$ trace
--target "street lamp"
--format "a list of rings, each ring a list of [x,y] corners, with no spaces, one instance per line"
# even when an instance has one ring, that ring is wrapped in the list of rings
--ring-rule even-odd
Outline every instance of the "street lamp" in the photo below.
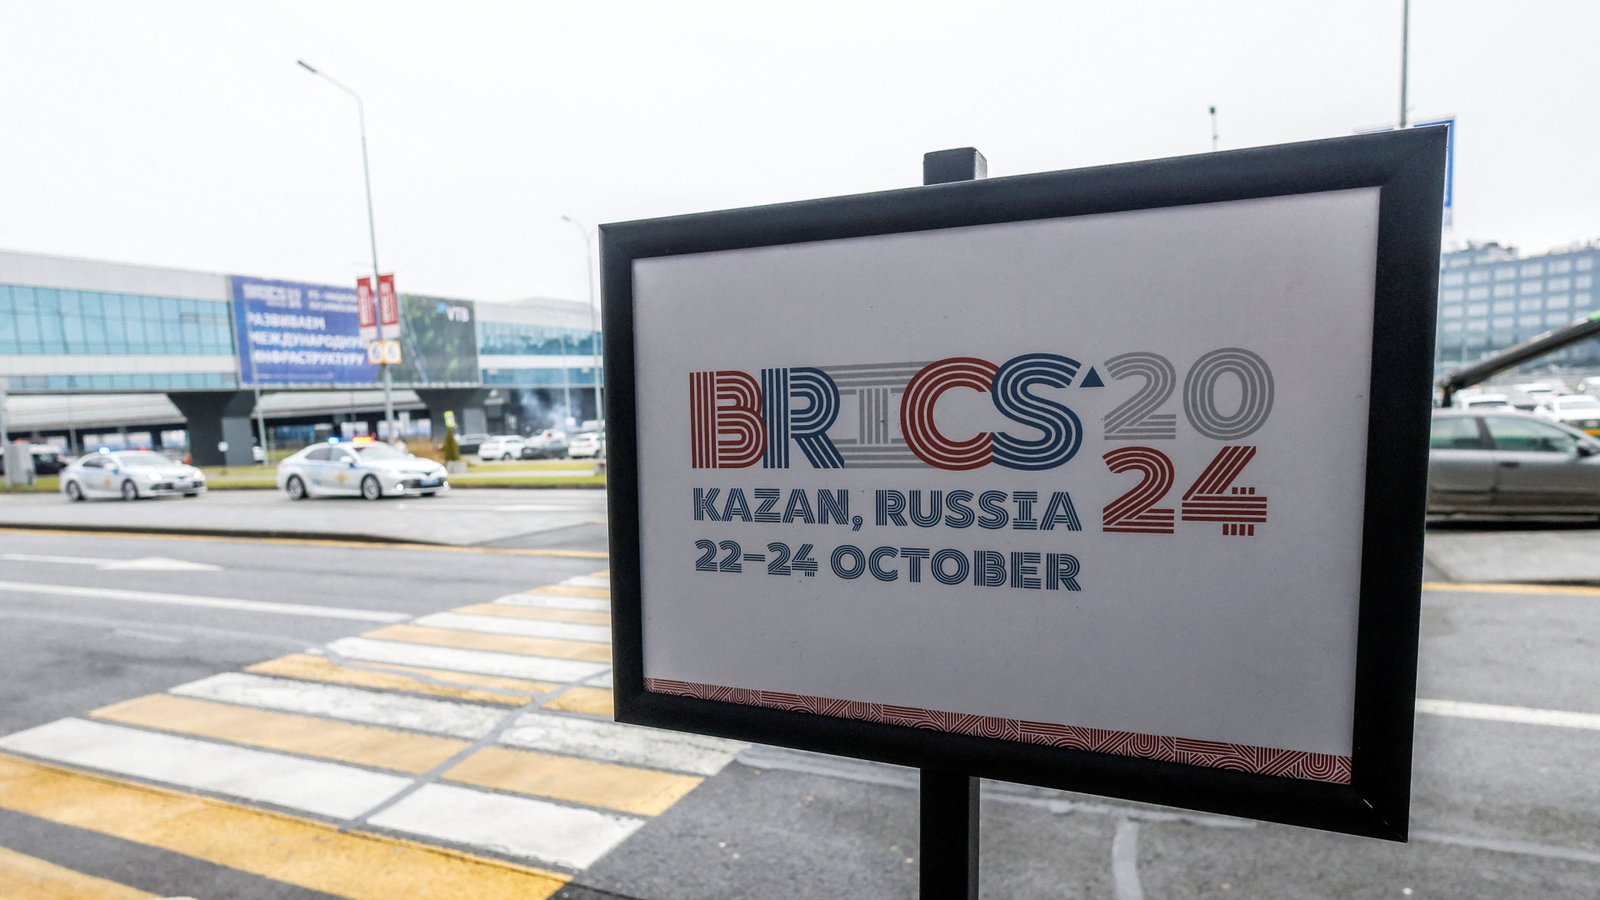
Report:
[[[360,96],[355,91],[302,60],[297,60],[298,65],[333,85],[353,98],[357,105],[368,216],[372,263],[373,295],[375,303],[378,295],[379,267],[376,241],[364,114],[364,104]],[[396,433],[392,394],[392,373],[385,354],[379,363],[382,376],[386,428],[389,440],[395,440]],[[380,309],[376,317],[377,339],[381,344],[386,338]]]
[[[560,218],[578,228],[585,241],[586,261],[588,268],[588,303],[591,316],[591,343],[593,374],[593,386],[596,418],[603,421],[604,417],[601,401],[601,368],[598,350],[598,326],[594,292],[594,281],[592,240],[587,225],[564,213]]]

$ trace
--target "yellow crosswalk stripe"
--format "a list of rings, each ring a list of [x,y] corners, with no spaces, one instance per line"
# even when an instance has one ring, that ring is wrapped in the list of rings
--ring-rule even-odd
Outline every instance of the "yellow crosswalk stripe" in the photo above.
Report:
[[[607,569],[591,573],[589,577],[598,578],[604,578],[609,579],[611,570]]]
[[[528,619],[608,626],[612,624],[611,613],[577,610],[551,609],[504,604],[484,603],[453,609],[454,613]]]
[[[596,588],[561,585],[548,585],[531,589],[525,592],[533,594],[582,597],[600,599],[609,599],[611,595],[610,588]]]
[[[609,689],[586,687],[575,687],[568,690],[549,703],[545,704],[545,708],[602,717],[609,719],[614,716],[614,693]]]
[[[166,850],[304,888],[347,897],[378,900],[415,895],[423,885],[433,898],[527,897],[543,900],[562,888],[568,879],[558,874],[356,830],[341,832],[333,825],[0,755],[0,808]]]
[[[460,631],[409,625],[393,625],[363,634],[364,638],[467,649],[480,650],[554,658],[609,663],[612,659],[612,651],[609,644],[520,636]]]
[[[387,670],[382,672],[339,665],[324,657],[307,654],[294,654],[245,667],[247,672],[376,689],[391,690],[508,706],[521,706],[528,702],[529,697],[513,693],[498,693],[495,689],[532,694],[548,693],[559,686],[553,683],[386,663],[365,664]],[[392,673],[409,673],[446,681],[475,686],[483,690],[435,684]]]
[[[1517,583],[1477,582],[1423,582],[1422,587],[1423,591],[1478,593],[1510,593],[1536,595],[1577,596],[1600,596],[1600,588],[1588,586]]]
[[[77,872],[0,846],[0,896],[12,900],[142,900],[156,896],[115,882]]]
[[[90,714],[95,718],[125,724],[413,774],[426,773],[471,745],[467,741],[238,706],[218,702],[167,695],[150,695],[105,707]]]
[[[643,815],[658,816],[701,783],[701,777],[646,770],[614,764],[498,747],[488,747],[476,752],[443,776],[446,780],[483,787],[534,795]]]

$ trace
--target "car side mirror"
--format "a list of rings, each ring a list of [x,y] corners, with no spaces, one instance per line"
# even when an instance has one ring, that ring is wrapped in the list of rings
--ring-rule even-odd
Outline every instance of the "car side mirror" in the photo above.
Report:
[[[347,459],[346,462],[347,467],[352,469],[356,468],[358,464],[356,460],[351,459]]]
[[[1578,457],[1590,457],[1600,453],[1600,448],[1593,444],[1585,443],[1578,443],[1575,447]]]

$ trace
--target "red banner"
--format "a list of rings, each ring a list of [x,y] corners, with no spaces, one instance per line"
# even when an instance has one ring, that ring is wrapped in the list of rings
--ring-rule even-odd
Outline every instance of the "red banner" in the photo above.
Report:
[[[359,321],[360,327],[364,329],[374,327],[376,323],[376,318],[373,303],[372,283],[370,277],[361,277],[357,282]]]
[[[383,326],[399,326],[399,310],[393,274],[384,274],[378,276],[378,296],[381,321]],[[398,332],[386,332],[386,336],[394,336]]]

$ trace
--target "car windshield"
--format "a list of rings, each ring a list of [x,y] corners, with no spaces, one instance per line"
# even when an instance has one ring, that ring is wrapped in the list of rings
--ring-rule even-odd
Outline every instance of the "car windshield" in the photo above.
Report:
[[[1600,398],[1584,396],[1564,398],[1557,401],[1559,408],[1566,410],[1600,408]]]
[[[172,461],[161,455],[151,452],[127,452],[115,454],[116,458],[123,466],[131,468],[147,468],[169,466],[173,465]]]
[[[372,460],[406,459],[408,455],[387,444],[377,443],[368,444],[352,445],[351,449],[360,454],[363,459]]]

